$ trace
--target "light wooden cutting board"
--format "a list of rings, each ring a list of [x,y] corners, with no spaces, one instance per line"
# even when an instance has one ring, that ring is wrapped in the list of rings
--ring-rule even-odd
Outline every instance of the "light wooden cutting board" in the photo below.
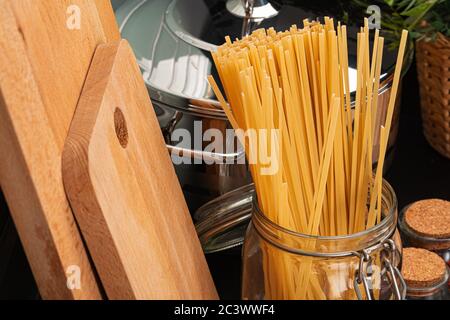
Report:
[[[109,299],[217,299],[217,294],[207,264],[177,178],[163,139],[157,119],[134,55],[128,43],[123,39],[120,43],[99,46],[96,53],[70,129],[63,155],[63,177],[68,196]]]
[[[0,183],[6,198],[41,295],[45,299],[101,299],[99,287],[90,261],[64,191],[61,168],[61,156],[65,139],[97,44],[119,39],[120,37],[109,0],[0,0]]]

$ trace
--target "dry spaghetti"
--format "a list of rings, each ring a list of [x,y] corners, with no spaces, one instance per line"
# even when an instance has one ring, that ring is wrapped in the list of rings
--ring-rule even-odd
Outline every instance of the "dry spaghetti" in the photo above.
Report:
[[[384,126],[376,127],[378,97],[384,40],[376,30],[372,53],[369,44],[369,30],[367,20],[358,35],[357,58],[357,85],[353,108],[349,86],[347,36],[346,26],[340,24],[336,27],[332,19],[326,17],[324,23],[304,21],[304,27],[300,29],[295,25],[285,32],[276,32],[273,28],[257,30],[247,37],[232,42],[230,38],[212,54],[227,98],[227,103],[213,78],[208,78],[234,129],[276,129],[278,139],[272,142],[279,153],[279,170],[273,175],[261,174],[263,167],[262,162],[251,163],[250,167],[256,187],[260,209],[268,218],[284,228],[313,236],[328,236],[347,235],[368,229],[381,221],[381,191],[383,166],[403,61],[407,37],[406,30],[402,35],[386,120]],[[312,292],[301,288],[300,298],[322,298],[320,289],[315,278],[309,275],[309,267],[307,263],[300,266],[296,287],[304,288],[313,287]],[[378,166],[374,175],[372,164],[373,139],[380,136],[380,148]],[[246,146],[247,156],[255,156],[249,147],[266,147],[259,141],[250,139],[241,141]],[[285,293],[297,288],[277,288]],[[283,270],[293,267],[285,264]]]

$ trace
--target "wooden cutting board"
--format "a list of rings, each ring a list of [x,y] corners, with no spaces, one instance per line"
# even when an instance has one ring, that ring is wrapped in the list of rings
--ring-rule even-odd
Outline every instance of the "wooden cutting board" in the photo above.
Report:
[[[43,299],[101,299],[99,287],[90,261],[64,191],[61,168],[61,156],[65,139],[97,44],[119,39],[120,37],[109,0],[0,0],[0,182],[40,292]]]
[[[63,179],[68,196],[109,299],[217,299],[217,294],[207,264],[177,178],[163,139],[157,119],[134,55],[128,43],[123,39],[120,43],[99,46],[96,53],[70,129],[63,155]]]

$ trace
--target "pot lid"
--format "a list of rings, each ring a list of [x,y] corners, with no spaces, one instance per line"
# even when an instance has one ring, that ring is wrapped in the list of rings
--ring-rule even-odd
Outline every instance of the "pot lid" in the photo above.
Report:
[[[237,189],[223,195],[206,204],[197,210],[194,216],[194,220],[197,221],[196,228],[199,238],[205,253],[213,253],[237,247],[243,244],[247,227],[251,219],[253,195],[255,191],[254,183]]]
[[[115,11],[122,35],[129,41],[134,50],[152,99],[164,104],[184,110],[189,109],[194,112],[202,112],[212,116],[225,117],[207,81],[207,76],[211,74],[218,78],[210,52],[223,43],[225,35],[229,35],[233,38],[242,37],[244,20],[240,15],[241,11],[233,9],[242,1],[228,0],[127,0]],[[311,20],[324,15],[333,16],[333,12],[341,10],[328,2],[317,0],[312,4],[306,1],[278,0],[250,0],[262,8],[266,6],[266,11],[255,11],[255,19],[247,21],[253,29],[273,27],[277,30],[286,30],[293,24],[300,24],[306,17]],[[351,87],[356,89],[356,42],[355,38],[358,28],[349,22],[348,27],[349,41],[349,56]],[[382,80],[387,80],[394,66],[396,53],[385,50],[383,61]],[[268,19],[260,19],[261,12],[267,12]],[[359,14],[357,26],[361,24],[362,18]]]

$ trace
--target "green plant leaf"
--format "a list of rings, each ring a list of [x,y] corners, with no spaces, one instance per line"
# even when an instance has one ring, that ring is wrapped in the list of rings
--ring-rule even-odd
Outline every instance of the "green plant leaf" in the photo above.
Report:
[[[417,1],[415,0],[410,1],[406,0],[406,1],[401,2],[400,6],[405,5],[407,5],[405,9],[403,10],[406,11],[407,11],[413,8]],[[408,3],[409,1],[409,5]]]
[[[417,17],[422,15],[428,11],[430,7],[430,5],[426,3],[423,3],[407,10],[402,11],[400,14],[403,16],[412,17]]]

